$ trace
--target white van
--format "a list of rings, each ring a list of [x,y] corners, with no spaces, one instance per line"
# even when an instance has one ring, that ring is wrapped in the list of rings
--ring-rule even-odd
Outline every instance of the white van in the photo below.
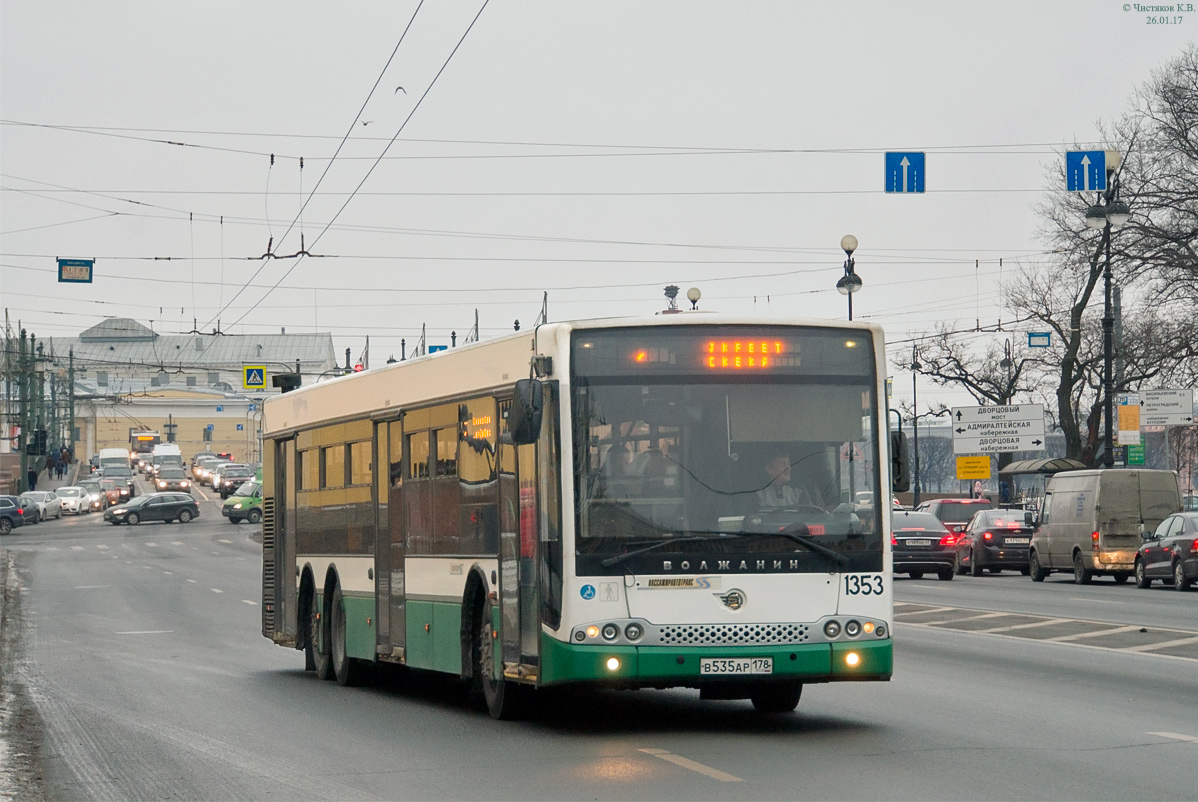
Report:
[[[172,443],[163,443],[154,446],[146,472],[148,476],[156,476],[158,468],[164,464],[171,464],[183,468],[183,459],[179,446]]]
[[[1141,541],[1141,533],[1154,531],[1163,519],[1181,509],[1181,494],[1176,472],[1161,470],[1106,469],[1062,472],[1055,475],[1048,482],[1038,525],[1032,539],[1029,556],[1031,579],[1041,582],[1051,571],[1072,571],[1076,584],[1088,584],[1095,575],[1111,575],[1116,582],[1124,582],[1133,574],[1136,553]]]
[[[103,448],[99,451],[98,458],[98,466],[101,471],[106,467],[111,466],[122,466],[126,468],[130,467],[130,453],[128,449],[122,448]]]

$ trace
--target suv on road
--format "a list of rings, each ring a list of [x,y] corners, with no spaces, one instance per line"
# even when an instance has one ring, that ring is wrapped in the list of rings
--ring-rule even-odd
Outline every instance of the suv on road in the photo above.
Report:
[[[254,470],[247,465],[230,464],[223,467],[218,475],[219,483],[213,486],[220,494],[222,498],[229,498],[244,482],[254,479]]]

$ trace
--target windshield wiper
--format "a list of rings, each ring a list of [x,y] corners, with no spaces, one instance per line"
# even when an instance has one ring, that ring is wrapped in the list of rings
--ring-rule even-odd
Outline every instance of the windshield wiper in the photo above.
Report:
[[[692,542],[706,542],[719,539],[770,536],[781,536],[801,545],[810,551],[826,558],[840,566],[847,566],[850,562],[848,557],[808,537],[790,529],[801,527],[806,531],[806,525],[799,524],[780,532],[774,533],[756,533],[704,531],[702,535],[679,538],[667,538],[638,549],[605,559],[600,562],[602,567],[610,567],[620,564],[633,557],[672,544]]]
[[[729,537],[740,536],[736,533],[708,532],[701,536],[693,536],[678,538],[666,538],[641,548],[602,560],[600,564],[603,567],[611,567],[619,564],[630,558],[668,545],[692,542],[702,542]]]

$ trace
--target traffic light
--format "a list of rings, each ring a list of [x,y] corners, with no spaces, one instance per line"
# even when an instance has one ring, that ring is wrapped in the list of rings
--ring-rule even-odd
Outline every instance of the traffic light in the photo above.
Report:
[[[361,363],[356,363],[353,369],[355,373],[358,372],[362,372],[364,368],[363,364]]]
[[[44,428],[40,428],[34,431],[34,437],[35,449],[34,454],[40,456],[46,455],[48,451],[48,431]]]
[[[890,431],[890,448],[892,483],[892,491],[897,492],[907,492],[910,488],[910,465],[908,457],[908,445],[906,435],[900,431]]]

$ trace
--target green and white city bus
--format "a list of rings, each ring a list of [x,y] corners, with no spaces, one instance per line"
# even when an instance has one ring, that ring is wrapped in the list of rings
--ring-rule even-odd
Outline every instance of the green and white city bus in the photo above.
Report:
[[[697,687],[703,699],[749,699],[761,712],[793,711],[805,683],[889,679],[892,672],[892,602],[889,503],[854,505],[859,490],[887,500],[904,484],[901,434],[887,436],[884,347],[880,327],[857,323],[774,321],[683,313],[650,317],[551,324],[298,389],[264,402],[263,634],[278,644],[305,651],[307,669],[346,685],[361,681],[370,663],[386,662],[455,675],[479,686],[493,716],[513,717],[533,688],[575,684],[619,688]]]

